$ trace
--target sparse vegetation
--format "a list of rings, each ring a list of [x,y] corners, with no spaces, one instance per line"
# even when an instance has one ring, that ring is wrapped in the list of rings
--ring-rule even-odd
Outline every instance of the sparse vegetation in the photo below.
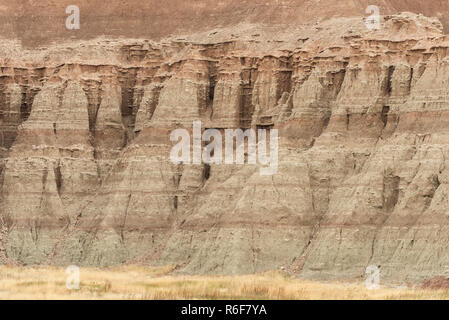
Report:
[[[449,298],[449,289],[438,290],[382,288],[375,290],[369,290],[361,283],[350,282],[346,283],[323,283],[293,278],[281,272],[275,271],[255,275],[235,276],[189,276],[171,275],[172,267],[158,267],[128,266],[109,268],[81,268],[79,290],[68,290],[65,283],[67,276],[64,268],[50,267],[30,267],[0,266],[0,299],[445,299]]]

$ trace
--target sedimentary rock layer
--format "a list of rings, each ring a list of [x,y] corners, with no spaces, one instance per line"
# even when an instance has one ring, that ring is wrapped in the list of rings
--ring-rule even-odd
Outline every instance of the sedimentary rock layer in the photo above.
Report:
[[[0,122],[1,142],[0,259],[1,263],[104,265],[125,263],[176,264],[180,273],[248,273],[284,268],[301,276],[321,279],[362,277],[368,264],[380,266],[383,280],[418,280],[444,274],[449,267],[447,202],[449,182],[446,169],[449,150],[448,39],[439,20],[413,14],[383,16],[381,30],[368,31],[361,18],[336,18],[279,33],[274,39],[272,29],[250,27],[255,32],[239,39],[232,27],[158,41],[103,39],[66,42],[38,49],[22,47],[18,41],[5,39],[0,54]],[[170,161],[170,132],[177,128],[191,129],[194,120],[202,120],[203,128],[275,128],[279,130],[279,167],[275,175],[260,176],[260,165],[175,164]]]

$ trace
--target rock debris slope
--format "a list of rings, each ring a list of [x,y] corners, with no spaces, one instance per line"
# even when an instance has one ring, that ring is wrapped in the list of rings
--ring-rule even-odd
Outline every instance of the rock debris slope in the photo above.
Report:
[[[368,31],[361,17],[332,18],[283,30],[248,24],[237,28],[226,26],[209,31],[154,41],[142,39],[83,39],[35,48],[24,48],[18,40],[4,38],[0,54],[1,166],[0,231],[0,263],[37,264],[42,263],[104,266],[123,263],[176,264],[179,272],[233,274],[285,268],[301,276],[318,279],[355,278],[363,276],[368,265],[380,265],[382,278],[397,281],[426,279],[449,271],[448,171],[449,145],[449,41],[439,20],[410,13],[383,16],[381,30]],[[171,130],[181,127],[191,129],[193,121],[199,119],[207,129],[271,127],[279,129],[279,170],[274,176],[260,176],[258,165],[174,165],[169,160]]]

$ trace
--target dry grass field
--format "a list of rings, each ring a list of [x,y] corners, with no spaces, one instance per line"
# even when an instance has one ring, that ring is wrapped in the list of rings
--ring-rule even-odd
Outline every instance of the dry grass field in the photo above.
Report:
[[[449,298],[449,290],[436,290],[383,288],[369,290],[361,283],[321,283],[292,278],[280,272],[268,272],[256,275],[238,276],[186,276],[170,275],[173,267],[159,267],[129,266],[97,269],[93,268],[80,268],[80,285],[79,290],[69,290],[66,286],[67,275],[64,268],[50,267],[30,267],[0,266],[0,299],[445,299]]]

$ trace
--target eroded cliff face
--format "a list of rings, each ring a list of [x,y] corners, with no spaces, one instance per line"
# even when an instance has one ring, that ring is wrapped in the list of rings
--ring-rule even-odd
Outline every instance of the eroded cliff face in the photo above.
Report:
[[[43,264],[111,265],[123,263],[176,264],[178,272],[237,274],[284,268],[304,277],[326,279],[362,277],[368,264],[380,266],[383,280],[419,280],[446,273],[449,268],[448,176],[446,166],[449,155],[449,41],[439,20],[411,14],[384,16],[380,31],[368,31],[361,18],[339,18],[278,33],[262,28],[242,39],[226,28],[181,38],[170,38],[157,42],[145,40],[96,40],[65,43],[38,49],[23,49],[17,41],[5,40],[0,53],[0,130],[1,134],[0,263]],[[174,165],[170,160],[170,132],[177,127],[191,129],[194,120],[201,120],[205,129],[273,127],[279,130],[279,170],[272,176],[261,176],[258,165]]]

